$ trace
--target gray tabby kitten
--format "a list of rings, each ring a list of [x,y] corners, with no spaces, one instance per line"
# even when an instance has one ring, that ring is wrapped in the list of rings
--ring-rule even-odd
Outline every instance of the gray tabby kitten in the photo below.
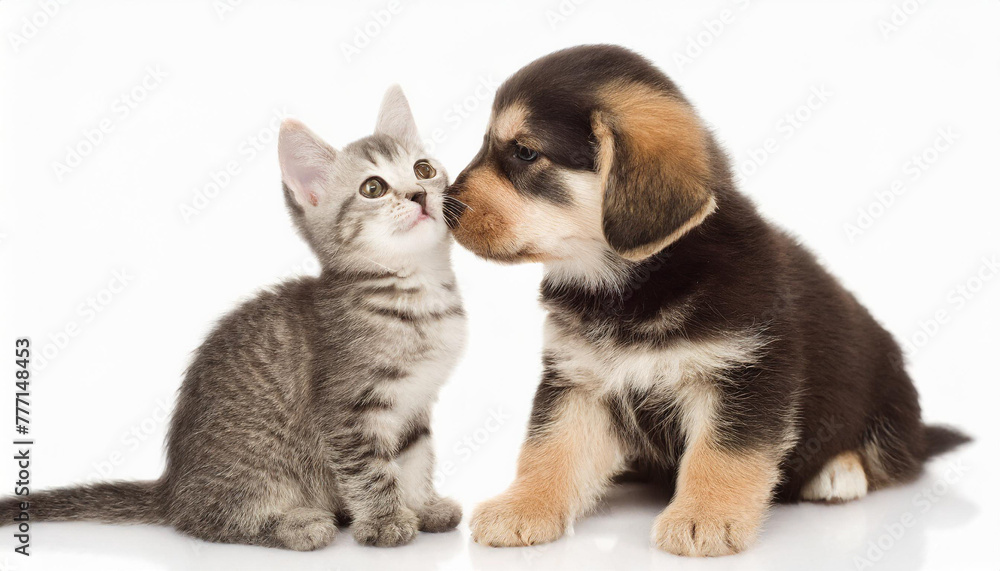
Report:
[[[454,529],[462,516],[458,503],[439,496],[432,486],[433,454],[429,428],[431,407],[464,344],[465,320],[450,263],[450,237],[444,221],[446,174],[442,166],[425,154],[406,99],[397,86],[385,94],[374,134],[336,151],[296,120],[284,121],[279,136],[279,153],[286,201],[296,225],[321,261],[322,275],[288,282],[259,295],[224,317],[197,352],[180,391],[169,434],[167,470],[158,481],[105,483],[43,492],[0,501],[4,524],[26,511],[32,520],[90,520],[117,523],[162,523],[204,540],[311,550],[330,544],[339,525],[353,521],[353,537],[364,545],[393,546],[410,542],[418,530],[437,532]]]

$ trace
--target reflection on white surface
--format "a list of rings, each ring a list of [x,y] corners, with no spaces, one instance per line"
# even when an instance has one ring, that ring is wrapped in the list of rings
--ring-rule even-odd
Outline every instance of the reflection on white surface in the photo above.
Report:
[[[169,570],[230,569],[365,570],[404,567],[414,570],[475,568],[485,570],[570,568],[577,569],[730,569],[763,570],[788,569],[879,569],[912,570],[941,568],[927,563],[928,545],[940,552],[970,555],[983,544],[974,542],[973,523],[983,515],[963,493],[970,483],[967,454],[960,453],[934,462],[925,475],[911,485],[875,492],[865,499],[840,505],[806,504],[776,507],[756,545],[741,555],[711,559],[686,559],[661,552],[647,546],[650,523],[667,501],[663,494],[639,483],[617,486],[593,514],[577,523],[572,534],[550,545],[516,549],[494,549],[472,544],[464,523],[455,533],[420,534],[413,544],[392,550],[357,546],[345,529],[329,548],[308,554],[256,547],[210,544],[187,538],[167,528],[70,523],[40,524],[34,528],[32,563],[44,568],[105,569],[164,569]],[[956,568],[976,569],[975,560]]]

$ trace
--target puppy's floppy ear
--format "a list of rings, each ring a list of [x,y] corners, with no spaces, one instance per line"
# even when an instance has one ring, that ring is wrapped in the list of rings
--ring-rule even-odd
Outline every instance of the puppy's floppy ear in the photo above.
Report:
[[[286,119],[279,128],[278,151],[283,183],[289,189],[296,204],[303,209],[312,206],[317,206],[323,197],[325,185],[333,163],[336,158],[336,151],[298,120]]]
[[[409,145],[421,146],[421,140],[409,104],[401,88],[398,84],[389,87],[383,98],[375,129],[375,134],[383,134],[399,140]]]
[[[592,113],[591,122],[597,145],[596,162],[603,184],[602,224],[604,236],[612,248],[625,258],[638,261],[656,253],[702,222],[717,206],[709,184],[711,169],[707,147],[707,134],[690,105],[682,100],[641,85],[611,85],[601,93],[602,108]]]

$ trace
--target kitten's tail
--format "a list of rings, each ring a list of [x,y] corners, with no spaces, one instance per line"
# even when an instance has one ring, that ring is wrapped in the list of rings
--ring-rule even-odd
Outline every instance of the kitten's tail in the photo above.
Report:
[[[88,485],[36,492],[24,497],[7,497],[0,500],[0,525],[8,525],[22,521],[94,521],[108,523],[135,523],[158,524],[164,523],[160,502],[161,488],[159,481],[144,481],[140,482],[105,482]]]

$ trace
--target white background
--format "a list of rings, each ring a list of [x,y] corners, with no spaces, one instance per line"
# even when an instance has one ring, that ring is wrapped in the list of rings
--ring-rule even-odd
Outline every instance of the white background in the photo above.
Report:
[[[496,84],[535,57],[580,43],[615,42],[645,53],[677,81],[741,166],[743,188],[769,218],[798,234],[898,338],[912,340],[911,367],[928,421],[956,423],[976,437],[977,443],[931,463],[923,479],[843,506],[777,507],[755,546],[742,555],[714,560],[685,560],[648,547],[648,529],[666,499],[642,487],[619,490],[561,541],[531,549],[493,550],[470,543],[466,522],[454,533],[419,536],[411,546],[388,550],[358,547],[346,531],[327,549],[307,554],[196,542],[167,529],[43,523],[32,528],[31,559],[14,554],[13,527],[0,528],[0,569],[264,569],[457,568],[855,569],[996,569],[1000,510],[997,491],[997,368],[1000,283],[982,260],[1000,254],[996,170],[1000,124],[1000,6],[995,2],[889,1],[637,3],[509,2],[489,4],[420,2],[283,3],[248,0],[225,11],[223,2],[71,2],[46,18],[42,1],[0,3],[0,187],[0,238],[3,370],[13,373],[13,338],[27,335],[52,358],[37,364],[32,387],[33,488],[41,489],[95,478],[152,479],[162,471],[165,418],[192,352],[217,318],[261,287],[318,268],[294,232],[282,203],[272,118],[276,112],[297,116],[337,147],[370,132],[383,89],[398,81],[407,92],[421,129],[454,177],[478,149]],[[441,396],[434,424],[443,488],[466,508],[502,490],[511,478],[539,371],[541,312],[537,303],[538,266],[500,267],[455,248],[455,265],[470,317],[470,346]],[[13,374],[0,395],[0,439],[13,438]],[[15,463],[5,452],[0,459],[0,490],[13,491]],[[206,192],[214,194],[186,218],[181,209]],[[102,124],[111,128],[88,150],[87,133]],[[85,156],[65,173],[68,149],[79,147]],[[859,209],[869,212],[859,235],[844,228],[859,223]],[[226,181],[218,175],[233,161],[240,171]],[[957,287],[975,289],[959,304]],[[924,170],[912,157],[927,154]]]

